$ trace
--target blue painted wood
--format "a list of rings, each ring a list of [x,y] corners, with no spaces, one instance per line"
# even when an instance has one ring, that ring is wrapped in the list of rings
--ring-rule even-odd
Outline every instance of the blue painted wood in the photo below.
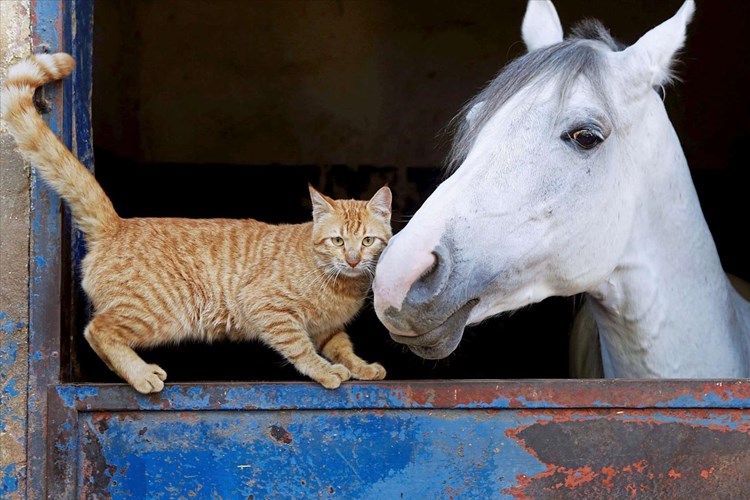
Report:
[[[451,495],[490,499],[514,487],[516,474],[523,473],[533,475],[543,472],[546,467],[504,433],[531,419],[520,418],[516,412],[493,413],[462,410],[372,412],[344,410],[333,413],[288,411],[243,412],[208,412],[196,415],[169,412],[125,414],[115,420],[96,413],[85,413],[79,422],[81,455],[80,467],[94,471],[104,466],[109,474],[86,474],[75,496],[82,498],[105,491],[114,498],[172,498],[194,494],[203,498],[352,498],[373,499],[398,498],[403,494],[410,498],[445,498]]]
[[[92,75],[93,59],[93,38],[94,4],[93,0],[75,0],[73,16],[66,16],[66,22],[75,23],[75,29],[70,33],[72,54],[76,62],[76,69],[70,80],[73,88],[71,105],[65,107],[65,111],[71,114],[75,123],[72,148],[78,158],[89,170],[94,171],[94,162],[93,135],[91,119],[91,104],[93,79]],[[72,252],[72,259],[75,270],[74,283],[80,283],[79,265],[86,252],[86,248],[82,233],[76,229],[72,229],[73,236],[71,244]],[[68,227],[73,228],[68,215]],[[76,290],[80,290],[80,286],[74,285]]]
[[[28,441],[28,474],[26,494],[28,498],[45,498],[47,494],[47,388],[61,381],[61,297],[71,292],[63,293],[62,278],[69,261],[62,256],[68,254],[70,223],[64,219],[60,198],[37,176],[32,164],[31,208],[30,303],[29,336]],[[44,116],[51,129],[65,145],[77,153],[90,168],[91,164],[91,130],[89,117],[91,80],[91,59],[93,28],[93,0],[32,0],[32,34],[34,46],[53,52],[60,51],[72,52],[78,62],[72,77],[63,82],[49,85],[43,91],[43,98],[48,101],[51,111]],[[81,258],[81,245],[77,238],[73,238],[73,254]],[[65,285],[75,287],[75,281]]]
[[[31,254],[30,258],[29,367],[27,450],[28,471],[26,496],[31,499],[46,497],[46,387],[59,382],[60,360],[60,298],[62,230],[60,198],[37,176],[32,164],[31,199]],[[61,1],[32,0],[32,32],[33,42],[36,47],[44,46],[52,52],[67,48],[62,21],[65,16],[65,3]],[[72,87],[69,82],[47,85],[42,92],[50,107],[50,111],[44,117],[50,127],[65,145],[70,146],[70,123],[66,121],[63,102],[70,97]]]
[[[161,394],[143,396],[124,385],[92,386],[58,386],[50,395],[55,439],[52,483],[60,496],[124,498],[302,498],[462,498],[619,497],[639,493],[648,497],[730,497],[742,494],[750,467],[750,384],[746,381],[637,381],[460,381],[363,384],[349,383],[332,392],[313,384],[169,384]]]
[[[704,381],[680,381],[652,380],[626,381],[614,379],[596,380],[561,380],[411,381],[365,384],[345,383],[342,390],[329,391],[313,383],[301,382],[271,383],[249,383],[167,384],[161,393],[141,395],[125,384],[61,385],[53,388],[55,397],[63,407],[84,411],[95,410],[109,411],[134,410],[144,411],[263,410],[284,410],[421,409],[563,409],[586,408],[625,409],[630,410],[656,408],[691,409],[750,409],[750,380]]]

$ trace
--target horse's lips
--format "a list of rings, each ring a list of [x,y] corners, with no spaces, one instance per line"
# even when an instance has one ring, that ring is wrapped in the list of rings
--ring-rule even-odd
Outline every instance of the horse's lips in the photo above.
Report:
[[[394,341],[407,345],[413,353],[425,359],[441,359],[446,357],[454,351],[462,339],[463,332],[471,312],[480,300],[474,299],[467,303],[449,317],[440,325],[427,333],[417,336],[403,336],[392,333],[389,334]]]

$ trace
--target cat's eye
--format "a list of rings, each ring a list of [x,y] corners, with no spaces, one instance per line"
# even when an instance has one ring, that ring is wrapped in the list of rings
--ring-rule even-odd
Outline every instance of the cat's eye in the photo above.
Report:
[[[344,239],[341,237],[335,237],[331,238],[331,240],[334,245],[339,247],[344,245]]]
[[[374,242],[375,240],[375,238],[370,236],[366,236],[362,241],[362,245],[366,247],[367,247],[371,246]]]

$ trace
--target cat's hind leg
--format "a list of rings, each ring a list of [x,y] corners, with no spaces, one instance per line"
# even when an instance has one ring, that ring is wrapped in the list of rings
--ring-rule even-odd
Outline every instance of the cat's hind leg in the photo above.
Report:
[[[369,363],[357,356],[354,352],[352,343],[347,333],[342,330],[329,337],[320,337],[316,339],[318,343],[318,348],[325,357],[335,362],[340,363],[347,367],[354,378],[362,380],[381,380],[386,376],[386,371],[384,367],[378,363]]]
[[[351,375],[349,369],[341,364],[333,364],[318,354],[306,331],[291,321],[282,321],[268,325],[271,334],[263,336],[265,342],[292,363],[299,372],[311,378],[326,388],[331,389],[338,388],[342,382],[350,379]]]
[[[162,391],[167,373],[156,364],[147,364],[130,346],[138,344],[138,339],[147,333],[148,325],[143,321],[125,317],[109,312],[104,312],[96,315],[85,329],[84,335],[92,348],[108,367],[126,381],[139,392],[146,394]]]

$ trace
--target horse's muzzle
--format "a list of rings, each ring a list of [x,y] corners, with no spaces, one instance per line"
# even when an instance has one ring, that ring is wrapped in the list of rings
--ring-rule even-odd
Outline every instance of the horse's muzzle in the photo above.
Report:
[[[480,302],[477,298],[469,301],[460,308],[439,325],[428,332],[415,336],[406,336],[390,333],[391,338],[397,342],[407,345],[413,353],[425,359],[442,359],[451,354],[457,347],[460,342],[471,311]]]
[[[443,235],[440,243],[431,248],[429,252],[420,251],[410,256],[403,240],[398,240],[394,247],[389,244],[379,262],[374,285],[374,303],[377,316],[388,330],[394,341],[407,345],[412,352],[425,359],[444,359],[456,349],[462,338],[464,329],[472,311],[479,301],[476,287],[470,286],[472,282],[454,261],[454,244],[449,236]]]

